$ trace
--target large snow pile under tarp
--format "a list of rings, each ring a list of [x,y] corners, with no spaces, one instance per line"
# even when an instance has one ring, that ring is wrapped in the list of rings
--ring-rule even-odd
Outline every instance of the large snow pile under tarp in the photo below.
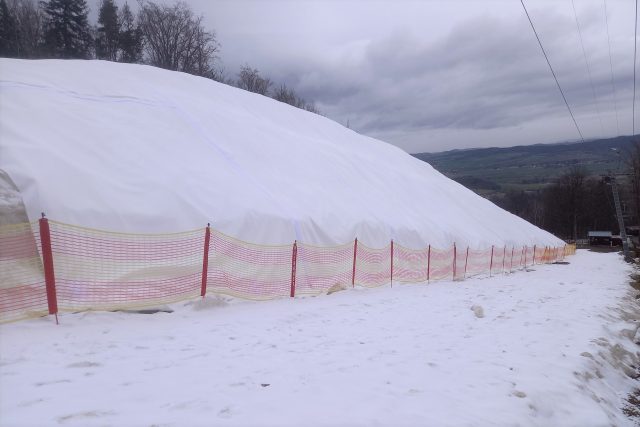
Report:
[[[333,121],[267,98],[202,78],[146,66],[94,61],[36,61],[1,59],[0,64],[0,169],[6,171],[21,192],[30,220],[36,219],[43,210],[50,218],[79,225],[131,232],[168,232],[203,227],[208,221],[218,230],[254,243],[281,244],[296,240],[319,245],[343,244],[357,237],[367,245],[383,247],[391,240],[410,247],[448,247],[454,242],[464,247],[562,245],[560,239],[501,209],[394,146],[354,132]]]

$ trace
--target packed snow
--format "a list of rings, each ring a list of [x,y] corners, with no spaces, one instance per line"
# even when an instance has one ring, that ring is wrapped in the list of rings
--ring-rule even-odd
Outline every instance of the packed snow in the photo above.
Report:
[[[562,241],[487,201],[394,146],[356,133],[333,121],[262,96],[198,77],[147,66],[98,61],[28,60],[0,59],[0,170],[4,170],[20,190],[30,219],[37,219],[43,211],[52,219],[78,225],[128,232],[174,232],[203,227],[209,222],[221,232],[255,243],[288,244],[296,240],[318,245],[332,245],[350,242],[356,237],[367,246],[385,247],[391,239],[407,247],[423,248],[429,245],[445,249],[455,242],[461,247],[484,248],[492,246],[561,246]]]
[[[621,413],[626,395],[638,384],[628,376],[638,364],[638,349],[631,339],[638,328],[637,306],[628,283],[631,269],[616,253],[603,254],[581,251],[566,264],[540,265],[512,274],[454,282],[395,286],[368,290],[350,289],[327,296],[254,303],[214,297],[173,305],[174,311],[151,314],[91,312],[61,315],[59,327],[49,317],[0,326],[0,426],[147,426],[210,425],[347,426],[373,425],[470,426],[627,426],[633,423]]]

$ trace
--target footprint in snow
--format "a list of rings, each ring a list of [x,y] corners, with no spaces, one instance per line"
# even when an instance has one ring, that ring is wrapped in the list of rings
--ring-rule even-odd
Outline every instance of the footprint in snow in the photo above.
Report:
[[[81,419],[86,418],[98,418],[106,416],[110,416],[116,414],[112,411],[104,412],[93,410],[94,411],[89,411],[71,414],[59,417],[57,419],[60,424],[64,423],[68,421]]]
[[[67,368],[84,368],[97,367],[101,366],[101,364],[96,362],[86,361],[80,361],[82,362],[78,362],[67,365]]]
[[[71,383],[71,380],[65,379],[61,379],[63,380],[58,380],[43,382],[38,382],[33,384],[37,387],[38,387],[46,385],[50,385],[64,383]]]
[[[231,418],[232,414],[232,410],[230,406],[227,406],[223,408],[218,412],[218,416],[222,418]]]

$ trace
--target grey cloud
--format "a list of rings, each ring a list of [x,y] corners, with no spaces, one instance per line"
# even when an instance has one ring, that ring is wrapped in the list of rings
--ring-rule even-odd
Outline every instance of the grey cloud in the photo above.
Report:
[[[316,100],[329,116],[344,123],[348,118],[352,125],[361,132],[373,134],[399,129],[407,130],[449,128],[472,129],[488,129],[517,125],[547,116],[568,115],[566,109],[527,21],[522,16],[511,23],[493,19],[474,19],[464,23],[439,40],[425,40],[411,34],[398,32],[382,40],[371,42],[364,50],[361,61],[346,68],[339,63],[307,62],[287,65],[295,68],[285,77],[302,92],[303,96]],[[539,31],[568,99],[577,114],[594,115],[595,107],[572,17],[555,14],[538,15]],[[603,51],[592,52],[590,59],[594,82],[602,112],[612,109],[608,53]],[[617,80],[619,101],[626,101],[631,75],[625,70],[618,73]],[[581,22],[583,32],[588,33],[597,23],[594,18]]]

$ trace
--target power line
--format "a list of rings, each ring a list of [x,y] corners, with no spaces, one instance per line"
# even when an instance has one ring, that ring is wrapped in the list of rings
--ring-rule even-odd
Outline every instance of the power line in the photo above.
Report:
[[[553,76],[567,108],[569,112],[582,141],[584,143],[584,138],[582,133],[579,127],[572,111],[568,103],[564,93],[561,87],[554,71],[551,65],[545,50],[544,49],[540,39],[533,23],[524,3],[524,0],[520,0],[527,17],[530,23],[534,33]],[[638,1],[636,0],[636,5]]]
[[[620,135],[620,129],[618,113],[617,106],[617,101],[615,84],[612,59],[610,37],[609,33],[608,18],[606,0],[603,0],[604,5],[605,19],[607,35],[610,65],[611,75],[611,83],[613,96],[615,115],[616,119],[617,131],[617,135]]]
[[[636,88],[636,67],[637,45],[637,29],[638,15],[637,11],[638,7],[638,2],[639,1],[635,0],[635,20],[634,43],[634,70],[633,77],[634,75],[633,94],[632,120],[632,136],[635,135],[635,110]]]
[[[590,84],[598,118],[600,125],[602,134],[604,137],[604,129],[602,121],[600,112],[598,99],[595,88],[593,82],[592,76],[589,63],[587,57],[580,26],[576,11],[575,6],[574,0],[571,0],[574,16],[579,37],[588,74]]]

